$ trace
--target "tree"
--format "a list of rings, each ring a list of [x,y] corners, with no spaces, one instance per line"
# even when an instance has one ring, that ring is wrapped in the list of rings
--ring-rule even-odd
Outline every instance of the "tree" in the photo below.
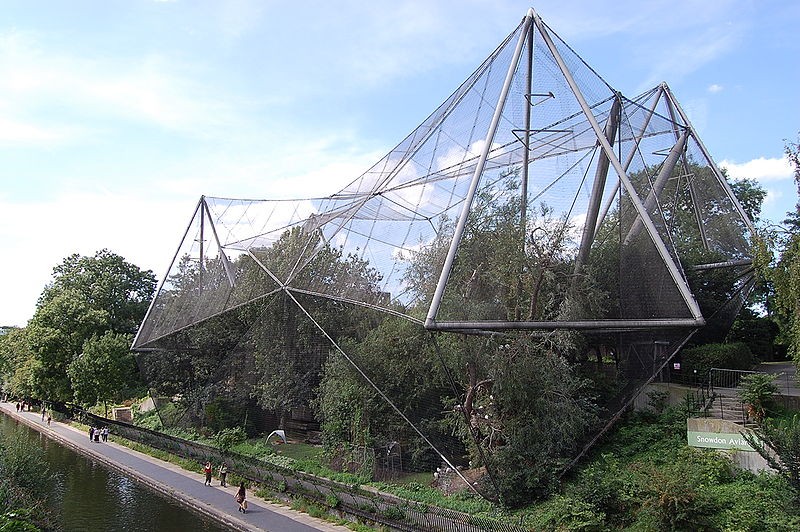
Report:
[[[293,299],[284,293],[278,293],[261,310],[258,328],[252,331],[247,341],[254,354],[258,380],[251,391],[261,406],[280,415],[282,428],[292,408],[309,407],[314,395],[314,391],[321,381],[323,368],[331,347],[329,339],[324,336]],[[378,285],[380,277],[366,260],[325,243],[319,233],[310,234],[299,227],[285,232],[275,244],[266,249],[252,251],[279,279],[292,278],[291,285],[323,294],[347,294],[353,300],[370,301],[380,297]],[[331,299],[295,292],[294,297],[334,340],[347,336],[361,337],[368,328],[365,323],[374,319],[374,314],[362,308]]]
[[[440,354],[457,391],[444,379],[434,387],[431,352],[426,358],[425,351],[406,344],[401,357],[396,349],[402,340],[387,337],[365,350],[381,354],[381,367],[390,367],[397,358],[415,367],[411,375],[396,369],[397,386],[387,386],[394,401],[417,412],[422,404],[434,411],[448,406],[451,431],[460,437],[476,469],[486,467],[489,475],[481,480],[482,491],[497,497],[508,505],[517,506],[549,492],[568,456],[573,455],[596,419],[593,399],[584,380],[577,376],[569,360],[577,360],[584,346],[583,336],[577,332],[557,331],[546,334],[509,334],[486,338],[473,336],[453,337],[441,346]],[[439,312],[447,320],[570,320],[606,317],[608,292],[596,281],[597,264],[584,266],[578,283],[573,279],[575,247],[573,228],[567,216],[556,216],[551,208],[543,203],[529,210],[524,231],[521,226],[519,185],[510,173],[479,192],[472,206]],[[408,257],[406,282],[422,306],[428,304],[453,230],[449,220],[441,220],[439,237]]]
[[[143,271],[120,256],[106,249],[102,249],[90,257],[74,254],[67,257],[53,271],[53,281],[46,286],[37,303],[37,310],[64,291],[69,291],[80,296],[91,309],[102,310],[107,313],[107,325],[110,330],[121,333],[135,333],[149,305],[155,290],[155,276],[151,270]]]
[[[794,166],[794,177],[798,187],[798,204],[794,213],[788,213],[786,223],[786,233],[779,243],[779,256],[774,268],[768,272],[773,280],[775,292],[775,313],[778,323],[781,328],[781,335],[796,363],[800,366],[800,141],[796,143],[787,143],[785,150],[788,158]]]
[[[741,179],[730,181],[729,179],[729,184],[735,196],[745,211],[752,222],[757,223],[760,219],[761,210],[767,195],[767,191],[754,179]],[[727,173],[723,168],[722,172],[727,178]]]
[[[26,328],[26,335],[35,362],[33,366],[35,395],[51,400],[70,401],[75,397],[68,371],[69,366],[83,351],[85,342],[93,337],[101,337],[108,331],[121,335],[133,333],[143,317],[155,289],[155,277],[151,271],[143,271],[107,250],[100,250],[92,257],[83,257],[76,254],[70,256],[53,269],[53,280],[45,288],[38,301],[34,315]]]
[[[13,328],[0,336],[0,382],[3,390],[16,397],[31,397],[33,392],[32,355],[25,328]]]
[[[79,293],[72,289],[66,289],[48,299],[46,303],[38,307],[33,317],[26,328],[29,343],[36,361],[34,372],[35,395],[54,401],[69,401],[73,399],[73,392],[67,369],[74,358],[80,354],[85,341],[93,335],[101,334],[107,328],[107,314],[104,310],[92,309]]]
[[[135,359],[129,349],[132,339],[131,335],[107,331],[101,336],[92,336],[84,342],[81,354],[72,360],[67,369],[70,378],[76,401],[85,405],[104,404],[118,396],[137,382]]]

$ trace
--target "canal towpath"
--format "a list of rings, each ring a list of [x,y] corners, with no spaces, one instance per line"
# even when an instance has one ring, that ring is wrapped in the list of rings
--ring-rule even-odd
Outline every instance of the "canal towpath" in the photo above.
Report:
[[[234,498],[237,486],[220,487],[216,478],[213,486],[207,486],[199,464],[197,473],[187,471],[175,465],[157,459],[112,442],[90,442],[88,434],[70,425],[53,421],[49,427],[38,412],[17,412],[15,403],[1,402],[0,408],[5,413],[64,445],[118,471],[196,511],[228,526],[232,529],[245,531],[302,532],[324,531],[329,532],[348,532],[349,528],[332,524],[286,507],[257,498],[252,491],[248,491],[248,510],[246,514],[240,514]]]

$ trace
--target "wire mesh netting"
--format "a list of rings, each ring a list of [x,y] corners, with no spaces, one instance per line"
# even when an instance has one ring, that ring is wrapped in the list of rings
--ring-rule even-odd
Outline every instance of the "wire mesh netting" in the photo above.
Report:
[[[752,226],[665,83],[630,100],[612,88],[532,12],[435,112],[376,164],[332,197],[291,200],[254,200],[202,197],[133,346],[155,395],[181,398],[189,417],[202,418],[215,400],[259,406],[266,426],[292,425],[350,450],[337,453],[340,467],[369,468],[373,477],[417,470],[455,476],[454,484],[497,498],[510,467],[501,451],[537,432],[555,435],[542,452],[556,455],[559,463],[578,454],[664,365],[697,329],[725,331],[753,285],[749,243]],[[587,386],[580,373],[589,374],[600,401],[578,411],[550,399],[538,403],[518,389],[578,391]],[[373,449],[358,457],[353,449]]]

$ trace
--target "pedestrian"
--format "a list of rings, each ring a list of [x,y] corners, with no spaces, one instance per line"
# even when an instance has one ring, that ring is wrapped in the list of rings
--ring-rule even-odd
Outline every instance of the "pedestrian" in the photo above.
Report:
[[[20,411],[21,405],[18,401],[16,404],[16,410],[18,414]]]
[[[242,481],[238,490],[235,496],[235,499],[239,505],[238,511],[243,512],[241,513],[246,513],[247,508],[246,493],[244,481]]]
[[[45,421],[46,409],[43,405],[42,409],[42,413],[41,420],[43,422]]]
[[[220,481],[220,485],[223,487],[227,487],[226,480],[226,476],[228,471],[225,462],[223,461],[220,465],[218,472],[219,473]]]
[[[47,419],[47,423],[48,427],[50,426],[52,418],[50,414],[48,412]]]
[[[95,430],[93,426],[90,426],[88,431],[89,435],[89,438],[90,442],[93,441],[94,437],[94,434]]]
[[[101,431],[101,437],[103,442],[107,442],[108,440],[108,435],[109,431],[108,427],[103,427]]]
[[[210,486],[211,486],[213,467],[210,461],[207,461],[204,466],[205,480],[205,485]]]

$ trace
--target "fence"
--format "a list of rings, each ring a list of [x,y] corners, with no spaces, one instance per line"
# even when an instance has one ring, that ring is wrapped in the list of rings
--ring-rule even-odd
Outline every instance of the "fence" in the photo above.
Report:
[[[743,377],[757,373],[754,371],[739,370],[720,368],[711,368],[709,372],[709,382],[713,393],[715,388],[730,389],[738,388]]]
[[[400,531],[467,532],[525,532],[526,528],[519,524],[499,518],[480,517],[404,499],[390,494],[380,493],[357,485],[348,485],[310,474],[283,467],[233,452],[223,452],[211,446],[183,439],[126,423],[98,416],[74,407],[64,412],[87,423],[112,427],[112,432],[124,438],[198,462],[198,466],[208,460],[218,464],[224,460],[228,465],[229,471],[243,478],[260,484],[278,493],[286,493],[294,497],[302,497],[343,516],[355,517]]]

